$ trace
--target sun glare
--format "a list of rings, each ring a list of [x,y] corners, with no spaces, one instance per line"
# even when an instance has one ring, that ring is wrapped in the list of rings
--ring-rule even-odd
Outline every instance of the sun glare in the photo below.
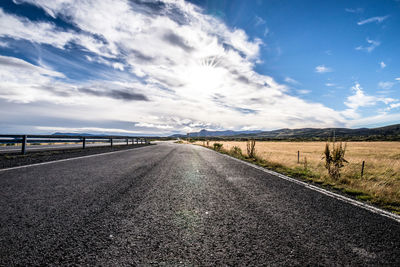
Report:
[[[204,64],[193,66],[187,69],[186,72],[187,85],[185,89],[185,94],[192,96],[206,96],[214,93],[224,86],[224,78],[226,74],[226,70],[222,68],[216,67],[214,65]]]

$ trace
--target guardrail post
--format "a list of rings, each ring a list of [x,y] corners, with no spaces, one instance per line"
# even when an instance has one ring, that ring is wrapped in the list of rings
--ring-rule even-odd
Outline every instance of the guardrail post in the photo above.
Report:
[[[21,154],[24,154],[22,155],[26,154],[27,137],[25,134],[22,139],[22,147]]]
[[[86,147],[86,137],[83,137],[82,142],[82,148],[85,149]]]
[[[110,138],[110,146],[113,147],[113,140],[114,139]]]
[[[126,144],[129,145],[129,139],[127,137],[126,142]]]

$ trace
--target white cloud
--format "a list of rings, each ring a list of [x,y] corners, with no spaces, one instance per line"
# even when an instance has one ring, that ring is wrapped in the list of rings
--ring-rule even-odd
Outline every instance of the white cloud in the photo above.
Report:
[[[23,60],[12,57],[0,56],[0,79],[3,81],[0,84],[0,99],[4,99],[9,102],[22,103],[32,103],[36,102],[64,104],[68,106],[73,105],[98,105],[98,107],[105,105],[106,101],[112,102],[141,101],[149,101],[148,97],[144,94],[148,92],[158,96],[151,86],[144,87],[140,83],[112,81],[101,81],[97,82],[93,81],[79,84],[73,83],[68,83],[65,75],[61,73],[42,66],[37,66]]]
[[[101,56],[92,57],[87,55],[85,57],[88,61],[93,62],[95,62],[109,66],[117,70],[123,71],[125,70],[125,66],[123,63],[119,62],[114,62],[109,59],[111,58],[105,58]]]
[[[265,24],[266,22],[264,19],[258,16],[255,16],[255,26],[257,26]]]
[[[284,81],[291,84],[296,85],[302,84],[301,83],[294,79],[290,77],[285,77]]]
[[[393,109],[400,108],[400,103],[393,103],[395,104],[390,104],[390,109]]]
[[[121,129],[115,128],[109,128],[89,127],[79,127],[81,128],[74,127],[70,127],[44,126],[37,126],[36,129],[41,131],[52,132],[58,132],[79,133],[103,133],[108,134],[112,133],[125,134],[139,134],[142,132]]]
[[[22,39],[41,44],[47,44],[68,51],[68,44],[77,43],[85,53],[90,52],[86,60],[107,65],[127,74],[124,78],[107,81],[100,80],[87,82],[71,81],[48,68],[31,66],[32,72],[31,77],[21,68],[6,64],[2,70],[8,80],[2,80],[0,87],[0,97],[11,102],[22,101],[27,104],[42,103],[57,103],[60,113],[56,116],[74,116],[86,121],[101,117],[104,121],[117,120],[135,123],[136,127],[160,129],[161,133],[173,128],[180,131],[190,131],[202,128],[236,128],[255,127],[261,129],[287,127],[320,127],[346,124],[342,114],[321,104],[309,102],[287,94],[287,86],[277,83],[272,77],[260,74],[254,71],[262,41],[258,39],[250,39],[242,29],[230,29],[220,20],[203,13],[201,9],[183,0],[157,2],[157,7],[140,2],[111,0],[65,1],[25,0],[42,8],[52,17],[62,17],[79,29],[79,32],[63,30],[48,22],[36,22],[1,12],[0,25],[14,25],[0,28],[0,35],[15,39]],[[322,65],[316,68],[317,72],[333,71]],[[129,71],[139,77],[129,76]],[[298,93],[309,93],[306,89]],[[308,111],[305,117],[304,110]]]
[[[367,46],[359,46],[354,49],[359,50],[361,50],[369,52],[371,52],[377,47],[381,44],[379,41],[372,40],[368,38],[366,40],[369,45]]]
[[[345,11],[351,13],[361,13],[365,10],[362,8],[345,8]]]
[[[400,120],[400,113],[397,113],[389,114],[386,112],[381,112],[379,114],[350,121],[348,125],[351,127],[365,127],[366,125],[387,124],[394,124],[399,122]]]
[[[365,94],[359,83],[357,83],[351,88],[354,93],[354,95],[347,97],[347,102],[345,102],[345,105],[353,109],[356,109],[360,107],[371,106],[376,104],[377,98],[373,96],[369,96]]]
[[[145,123],[147,122],[143,122],[139,123],[135,123],[135,126],[138,127],[152,128],[163,129],[173,129],[173,127],[171,125],[159,124]]]
[[[0,70],[7,71],[11,70],[14,71],[20,71],[21,75],[21,78],[25,78],[24,75],[29,75],[31,72],[33,76],[36,73],[43,76],[53,77],[64,78],[64,74],[51,70],[34,65],[24,60],[13,57],[4,56],[0,55],[0,64],[2,67]],[[7,77],[5,74],[3,77],[5,80]]]
[[[399,78],[395,78],[396,81],[400,81],[400,76]]]
[[[117,69],[121,71],[124,71],[124,65],[120,63],[113,63],[112,65],[114,69]]]
[[[23,60],[17,58],[4,56],[0,56],[0,80],[2,81],[0,84],[0,98],[4,98],[10,101],[26,103],[41,99],[43,95],[39,94],[37,89],[44,85],[53,83],[55,78],[64,78],[65,76],[61,73],[31,64]]]
[[[364,92],[360,84],[359,83],[355,83],[355,85],[350,89],[355,93],[352,95],[347,97],[347,99],[344,104],[349,108],[342,112],[343,115],[347,117],[352,119],[356,119],[360,118],[360,116],[357,112],[359,108],[363,107],[367,107],[376,105],[378,102],[382,102],[387,105],[390,103],[397,101],[396,99],[379,97],[368,95]]]
[[[262,18],[256,15],[254,19],[255,19],[255,24],[253,24],[257,27],[263,25],[267,24],[266,23],[266,21]],[[263,26],[265,27],[263,32],[263,36],[266,37],[270,31],[268,27],[267,26]]]
[[[380,64],[380,66],[382,69],[386,67],[386,64],[382,61],[378,64]]]
[[[0,41],[0,47],[8,47],[9,46],[8,43]]]
[[[28,40],[34,43],[48,44],[58,48],[63,48],[70,43],[75,43],[83,46],[88,50],[95,53],[101,53],[111,56],[110,51],[108,51],[103,43],[94,39],[92,36],[81,34],[71,31],[65,31],[56,27],[54,24],[46,22],[33,22],[27,19],[6,13],[0,8],[0,26],[0,37],[10,37],[14,39],[21,39]]]
[[[60,48],[64,46],[74,38],[73,34],[66,32],[57,32],[55,27],[53,24],[42,22],[33,23],[27,19],[22,18],[12,15],[5,13],[0,7],[0,25],[3,25],[0,28],[0,36],[5,37],[11,37],[15,39],[24,39],[29,40],[40,43],[47,43]]]
[[[269,33],[270,31],[268,27],[265,27],[263,35],[265,38]]]
[[[378,85],[379,88],[385,90],[391,89],[393,87],[394,83],[392,82],[386,81],[388,82],[379,82]]]
[[[323,65],[318,65],[320,66],[315,67],[315,72],[320,73],[324,73],[330,72],[334,71],[330,68]]]
[[[380,23],[387,19],[388,17],[389,19],[389,15],[385,15],[387,16],[378,16],[369,18],[361,21],[356,24],[361,25],[363,25],[368,23],[377,22],[375,23]]]
[[[331,83],[326,83],[324,84],[328,87],[332,87],[336,85],[337,84]]]
[[[311,93],[311,90],[307,90],[303,89],[304,90],[298,90],[296,91],[300,94],[307,94]]]

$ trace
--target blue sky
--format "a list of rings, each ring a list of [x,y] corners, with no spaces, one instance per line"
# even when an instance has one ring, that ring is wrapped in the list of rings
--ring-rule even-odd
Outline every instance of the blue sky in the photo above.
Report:
[[[225,129],[242,130],[314,127],[372,127],[400,123],[400,1],[393,0],[357,1],[291,1],[287,0],[227,1],[128,1],[122,0],[86,1],[4,0],[0,4],[0,121],[2,133],[22,133],[81,132],[124,134],[168,134],[206,129],[220,130]]]

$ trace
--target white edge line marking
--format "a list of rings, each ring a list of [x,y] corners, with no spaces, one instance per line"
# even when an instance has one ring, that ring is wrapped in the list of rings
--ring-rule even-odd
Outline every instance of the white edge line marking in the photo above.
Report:
[[[147,147],[148,146],[143,146],[145,147],[140,147],[123,150],[108,152],[96,154],[89,155],[64,159],[57,160],[45,162],[19,166],[2,169],[0,169],[0,172],[2,172],[19,169],[31,167],[45,165],[60,162],[69,161],[79,159],[87,158],[105,155],[117,153],[120,153]]]
[[[364,209],[377,214],[387,217],[396,221],[400,223],[400,216],[396,214],[381,209],[367,204],[341,195],[327,190],[307,183],[290,177],[284,175],[250,163],[233,157],[226,154],[215,152],[226,157],[237,161],[257,169],[285,180],[301,185],[311,190],[313,190],[328,196],[336,199]],[[213,151],[215,150],[209,149]]]

